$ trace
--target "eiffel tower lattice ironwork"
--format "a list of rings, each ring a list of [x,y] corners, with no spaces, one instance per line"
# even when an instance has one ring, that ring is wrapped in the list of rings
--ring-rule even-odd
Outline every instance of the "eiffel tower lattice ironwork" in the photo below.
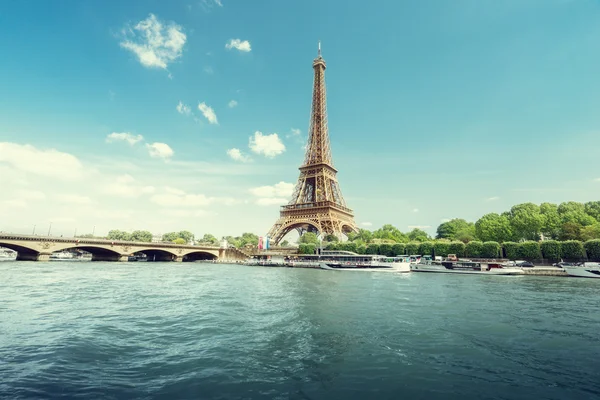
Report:
[[[268,234],[273,244],[278,244],[287,233],[295,229],[302,235],[306,232],[314,232],[321,235],[332,234],[339,237],[343,234],[358,230],[354,221],[353,211],[347,207],[339,186],[336,175],[338,171],[333,167],[328,130],[326,100],[325,70],[327,65],[321,55],[321,47],[319,42],[318,56],[313,62],[314,76],[312,106],[305,160],[300,169],[300,174],[291,200],[288,204],[281,207],[280,217],[271,229]]]

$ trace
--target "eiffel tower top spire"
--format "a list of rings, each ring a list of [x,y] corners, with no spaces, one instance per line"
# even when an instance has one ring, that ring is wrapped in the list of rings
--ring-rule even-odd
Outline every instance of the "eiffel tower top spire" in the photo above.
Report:
[[[318,57],[314,59],[313,64],[314,74],[313,87],[312,106],[305,160],[303,167],[321,164],[325,164],[333,168],[328,130],[327,113],[325,76],[326,63],[321,54],[321,43],[319,40],[318,49]]]

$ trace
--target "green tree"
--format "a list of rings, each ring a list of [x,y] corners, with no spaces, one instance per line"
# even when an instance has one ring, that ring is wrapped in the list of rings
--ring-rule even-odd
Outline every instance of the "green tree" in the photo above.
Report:
[[[426,255],[431,256],[433,255],[433,251],[434,243],[430,241],[425,241],[427,242],[420,242],[418,250],[418,254],[425,256]]]
[[[448,253],[451,254],[456,254],[458,258],[459,257],[463,257],[465,253],[465,244],[462,242],[458,241],[454,241],[449,244]]]
[[[541,249],[543,258],[547,259],[551,261],[559,261],[561,258],[561,242],[554,240],[548,240],[541,242]]]
[[[588,260],[596,262],[600,261],[600,239],[596,239],[594,240],[590,240],[585,242],[584,246],[587,254]]]
[[[337,242],[339,241],[338,237],[332,234],[326,234],[323,240],[326,242]],[[352,232],[355,236],[357,234],[353,232]]]
[[[586,213],[586,214],[592,217],[597,221],[600,222],[600,201],[591,201],[586,203],[585,202],[584,209]]]
[[[339,249],[342,250],[352,252],[357,252],[357,245],[355,242],[347,241],[339,244]]]
[[[439,240],[434,243],[434,250],[435,256],[447,257],[447,256],[450,252],[449,250],[450,242],[446,240]]]
[[[511,240],[513,236],[512,228],[508,217],[504,215],[499,215],[495,213],[489,213],[480,218],[475,224],[476,237],[482,241],[491,241],[502,242]]]
[[[172,242],[175,244],[177,244],[182,245],[188,243],[185,240],[185,239],[179,237],[179,238],[174,239]]]
[[[112,230],[108,232],[107,238],[110,240],[131,241],[132,239],[131,234],[125,231],[116,230]]]
[[[392,245],[392,249],[394,253],[394,256],[401,255],[405,254],[405,245],[402,243],[396,243]]]
[[[558,207],[556,204],[548,203],[542,203],[540,206],[540,212],[543,218],[542,228],[541,231],[546,237],[551,238],[557,238],[560,233],[560,228],[562,224],[560,216],[558,212]]]
[[[394,226],[390,224],[386,224],[381,228],[373,232],[373,238],[390,240],[394,242],[402,243],[406,243],[408,241],[408,237]]]
[[[470,241],[470,242],[466,244],[465,251],[466,256],[469,257],[482,257],[483,245],[484,244],[480,241]]]
[[[257,247],[258,245],[259,240],[259,236],[253,233],[246,232],[241,235],[241,237],[237,238],[238,246],[239,247],[243,247],[248,246]],[[263,244],[264,246],[264,241]]]
[[[570,241],[565,241],[561,243],[561,249],[562,257],[567,260],[577,261],[581,261],[585,259],[586,253],[582,242],[574,240],[568,240]]]
[[[489,258],[497,258],[500,256],[501,248],[500,244],[498,242],[492,241],[488,241],[483,243],[482,250],[482,257]]]
[[[573,222],[567,222],[562,225],[562,227],[560,231],[559,238],[561,241],[574,240],[581,240],[581,233],[582,227],[579,223]]]
[[[440,239],[459,240],[459,237],[464,238],[475,238],[475,233],[474,224],[467,221],[463,219],[456,218],[449,221],[443,223],[438,226],[437,231],[436,238]]]
[[[591,225],[597,222],[594,218],[586,213],[584,204],[577,202],[571,201],[562,203],[558,207],[558,212],[562,221],[563,225],[566,223],[575,223],[581,226],[586,226]]]
[[[409,232],[407,236],[410,241],[423,242],[427,241],[431,239],[429,235],[424,231],[418,228],[414,228],[413,230]]]
[[[306,232],[298,239],[298,243],[312,244],[316,245],[315,246],[319,244],[319,240],[316,234],[312,232]]]
[[[365,254],[379,254],[379,245],[374,243],[372,243],[367,246]]]
[[[504,250],[504,252],[506,256],[509,260],[514,260],[518,259],[518,249],[519,245],[520,244],[513,242],[506,241],[508,242],[504,242],[502,246]]]
[[[315,254],[316,249],[316,245],[313,243],[302,243],[299,245],[298,252],[301,254]]]
[[[581,240],[586,241],[596,239],[600,239],[600,223],[595,223],[595,224],[587,226],[581,228],[580,232],[580,236]]]
[[[216,245],[220,243],[219,242],[217,238],[213,235],[208,233],[206,234],[204,234],[202,238],[199,240],[197,241],[200,243],[212,245]]]
[[[287,240],[283,240],[280,244],[281,247],[289,247],[290,245],[290,244]]]
[[[523,203],[512,207],[510,213],[510,222],[514,233],[518,239],[535,240],[539,240],[540,235],[544,220],[543,216],[541,215],[540,208],[538,205],[531,203]]]
[[[182,231],[181,231],[177,233],[178,238],[184,239],[186,243],[189,243],[194,241],[194,234],[188,231],[184,231],[186,230]]]
[[[132,241],[141,242],[152,242],[152,233],[146,230],[136,230],[131,233],[131,239]]]
[[[517,249],[517,253],[518,257],[527,260],[536,260],[542,258],[540,246],[539,242],[535,241],[525,241],[518,244]]]
[[[392,245],[390,244],[381,244],[379,247],[379,254],[387,256],[393,256],[392,249]]]
[[[363,244],[357,246],[357,251],[356,249],[357,254],[366,254],[367,247]]]
[[[405,252],[409,255],[417,255],[419,250],[420,243],[416,242],[410,242],[405,245]]]

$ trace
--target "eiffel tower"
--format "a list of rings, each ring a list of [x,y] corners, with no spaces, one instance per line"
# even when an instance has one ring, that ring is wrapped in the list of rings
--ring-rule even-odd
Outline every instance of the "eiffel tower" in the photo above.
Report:
[[[312,105],[312,110],[308,134],[309,134],[304,163],[299,167],[300,173],[291,201],[280,208],[280,217],[271,229],[268,234],[273,244],[278,244],[287,233],[295,229],[302,235],[307,232],[313,232],[319,235],[333,234],[339,238],[344,234],[358,230],[354,221],[353,211],[347,208],[336,177],[337,171],[333,166],[331,154],[327,120],[325,74],[326,64],[321,55],[321,46],[319,41],[318,56],[313,62],[314,75]]]

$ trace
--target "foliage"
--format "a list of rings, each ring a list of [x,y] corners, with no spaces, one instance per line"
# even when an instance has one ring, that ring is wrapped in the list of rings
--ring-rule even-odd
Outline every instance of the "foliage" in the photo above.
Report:
[[[382,244],[380,245],[379,246],[379,254],[387,256],[393,256],[393,249],[391,244]]]
[[[319,240],[317,236],[314,232],[306,232],[298,239],[298,243],[311,244],[315,244],[315,246],[319,244]]]
[[[519,247],[518,243],[512,242],[504,242],[503,245],[504,252],[506,257],[507,258],[511,260],[516,260],[518,257],[518,247]]]
[[[289,247],[290,245],[290,244],[287,240],[283,240],[280,244],[281,247]]]
[[[499,243],[494,241],[488,241],[483,243],[482,252],[481,256],[487,258],[498,258],[501,254],[501,247]]]
[[[131,234],[125,231],[115,230],[110,230],[107,235],[107,239],[111,240],[115,240],[130,241],[131,239]]]
[[[425,241],[427,242],[420,242],[418,250],[418,254],[423,255],[427,255],[431,256],[433,255],[433,251],[434,243],[430,241]]]
[[[443,223],[438,226],[437,231],[436,238],[440,239],[459,240],[470,237],[471,238],[475,238],[475,233],[474,224],[469,222],[463,219],[456,218],[449,221]]]
[[[395,256],[405,254],[405,245],[401,243],[397,243],[391,246]]]
[[[544,258],[553,261],[559,261],[561,257],[562,252],[561,247],[561,242],[554,240],[547,240],[542,242],[541,243],[541,251]]]
[[[584,208],[586,214],[592,217],[597,221],[600,222],[600,201],[592,201],[585,203]]]
[[[448,250],[448,254],[455,254],[459,257],[463,257],[465,253],[465,244],[462,242],[458,241],[454,241],[449,244]]]
[[[382,239],[387,239],[395,242],[399,242],[404,243],[408,242],[408,238],[406,234],[402,233],[399,229],[390,224],[386,224],[381,228],[373,232],[373,238]]]
[[[444,240],[440,240],[435,242],[434,246],[434,250],[435,256],[447,257],[447,256],[450,252],[449,253],[450,242]]]
[[[367,247],[363,244],[359,245],[357,247],[356,253],[359,254],[365,254],[366,252]]]
[[[600,239],[600,223],[595,223],[595,224],[587,226],[581,228],[580,233],[580,238],[582,241],[586,241],[596,239]]]
[[[582,226],[575,222],[565,222],[562,226],[559,236],[560,241],[573,240],[578,240],[581,238],[581,234]]]
[[[483,243],[480,241],[471,241],[465,245],[465,255],[468,257],[482,257],[483,247]]]
[[[408,234],[408,239],[411,241],[422,242],[426,241],[430,239],[429,235],[424,231],[420,229],[416,228],[415,228],[410,232]]]
[[[513,235],[511,224],[508,217],[505,215],[501,215],[494,213],[489,213],[480,218],[475,224],[475,232],[478,239],[482,241],[491,241],[504,242],[512,239]]]
[[[337,242],[339,241],[338,237],[332,234],[328,234],[324,236],[323,240],[327,242]]]
[[[596,262],[600,261],[600,239],[596,239],[594,240],[590,240],[585,242],[584,246],[587,253],[587,256],[590,261],[596,261]]]
[[[561,219],[558,212],[558,205],[551,203],[542,203],[540,206],[540,214],[542,215],[543,219],[541,232],[547,237],[553,238],[557,238],[560,232],[561,223]]]
[[[405,251],[407,255],[417,255],[419,250],[419,243],[417,242],[410,242],[405,245]]]
[[[197,241],[200,243],[213,245],[217,245],[219,242],[217,238],[214,235],[210,234],[206,233],[208,234],[204,234],[202,238]]]
[[[181,238],[177,238],[172,241],[175,245],[176,244],[182,245],[188,243],[184,240],[186,239]]]
[[[301,254],[315,254],[316,250],[316,245],[312,243],[301,243],[298,248],[298,252]]]
[[[586,208],[584,204],[576,202],[571,201],[562,203],[558,206],[558,212],[560,217],[563,224],[571,222],[584,226],[591,225],[597,222],[594,218],[586,213]]]
[[[510,211],[510,222],[514,233],[518,238],[522,238],[528,240],[538,240],[540,235],[544,220],[544,218],[540,211],[540,207],[533,203],[523,203],[512,207]]]
[[[586,253],[582,242],[574,240],[568,240],[570,241],[565,241],[561,243],[561,250],[562,258],[567,260],[580,261],[585,259]]]
[[[345,243],[340,243],[338,247],[340,251],[341,250],[348,251],[357,253],[357,244],[354,242],[343,242]]]
[[[518,258],[526,260],[534,260],[542,258],[540,246],[539,242],[535,241],[526,241],[518,244],[517,248],[517,252]]]
[[[379,245],[377,244],[372,243],[367,246],[365,254],[379,254]]]
[[[194,236],[191,232],[187,231],[180,231],[178,232],[173,232],[165,233],[161,239],[165,242],[173,242],[177,239],[179,238],[183,239],[185,243],[193,242],[194,238]]]

